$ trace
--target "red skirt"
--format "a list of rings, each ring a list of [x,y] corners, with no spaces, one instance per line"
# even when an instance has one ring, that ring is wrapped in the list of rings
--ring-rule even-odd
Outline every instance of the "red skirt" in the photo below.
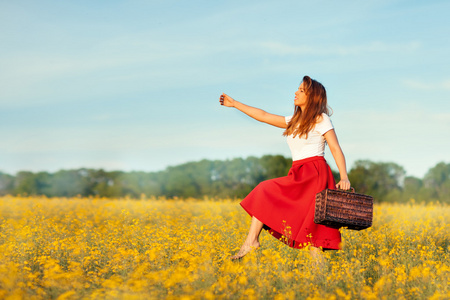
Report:
[[[264,224],[264,228],[270,232],[274,237],[295,248],[302,248],[309,245],[326,249],[340,249],[341,237],[339,230],[314,223],[315,194],[327,188],[335,189],[335,181],[330,168],[322,155],[294,161],[287,176],[264,181],[255,187],[240,203],[250,216],[254,216]]]

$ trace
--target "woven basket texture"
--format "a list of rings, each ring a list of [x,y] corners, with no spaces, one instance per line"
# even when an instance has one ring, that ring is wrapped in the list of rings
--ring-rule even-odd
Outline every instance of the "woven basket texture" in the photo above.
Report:
[[[315,204],[315,214],[314,221],[316,224],[320,224],[335,228],[345,227],[349,229],[360,230],[365,229],[372,226],[373,214],[373,197],[367,195],[339,190],[326,189],[316,195]]]

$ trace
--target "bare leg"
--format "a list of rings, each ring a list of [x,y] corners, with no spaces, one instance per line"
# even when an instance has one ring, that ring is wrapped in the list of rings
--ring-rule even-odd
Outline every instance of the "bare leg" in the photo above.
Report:
[[[325,266],[325,259],[324,257],[321,249],[311,246],[310,245],[309,251],[310,249],[310,254],[312,258],[313,262],[313,266],[317,268],[318,269],[323,270],[323,269]]]
[[[260,247],[259,238],[259,236],[264,225],[264,224],[253,216],[252,219],[250,227],[249,232],[245,241],[241,247],[240,251],[235,255],[230,258],[233,259],[239,259],[241,258],[251,251]]]

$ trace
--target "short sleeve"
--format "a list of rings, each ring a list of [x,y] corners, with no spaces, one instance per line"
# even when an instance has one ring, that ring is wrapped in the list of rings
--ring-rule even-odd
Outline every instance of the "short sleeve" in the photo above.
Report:
[[[325,114],[322,114],[322,120],[318,123],[316,124],[315,129],[318,132],[322,135],[329,131],[330,130],[334,129],[334,127],[329,116]]]
[[[285,120],[286,124],[288,124],[292,118],[292,116],[285,116]]]

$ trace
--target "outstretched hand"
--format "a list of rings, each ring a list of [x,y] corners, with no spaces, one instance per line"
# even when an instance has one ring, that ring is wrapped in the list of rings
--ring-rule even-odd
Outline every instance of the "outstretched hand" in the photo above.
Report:
[[[351,187],[350,181],[347,179],[342,179],[344,180],[340,180],[336,185],[336,188],[344,190],[349,190]]]
[[[234,104],[235,100],[229,96],[224,93],[220,96],[220,104],[227,107],[234,107]]]

